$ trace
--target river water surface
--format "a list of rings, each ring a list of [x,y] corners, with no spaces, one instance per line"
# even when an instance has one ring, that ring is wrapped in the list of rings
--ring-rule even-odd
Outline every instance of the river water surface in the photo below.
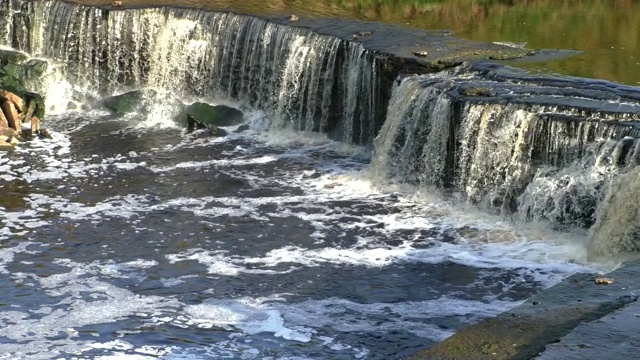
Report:
[[[208,359],[400,358],[452,334],[458,327],[513,307],[532,294],[574,272],[596,270],[582,264],[585,254],[575,237],[511,224],[417,191],[373,188],[367,167],[367,149],[326,140],[322,135],[261,130],[264,119],[260,111],[249,114],[252,131],[220,138],[208,137],[205,131],[187,134],[167,120],[146,121],[141,113],[120,119],[98,109],[88,113],[69,112],[48,118],[54,140],[38,140],[0,158],[2,193],[0,213],[5,223],[0,239],[0,286],[4,294],[0,308],[0,351],[8,358],[129,358]]]

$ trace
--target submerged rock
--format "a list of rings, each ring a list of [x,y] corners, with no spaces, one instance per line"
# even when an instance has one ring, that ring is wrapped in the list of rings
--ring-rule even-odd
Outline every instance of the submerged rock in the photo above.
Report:
[[[52,136],[47,129],[41,128],[38,135],[42,138],[48,139],[52,139],[53,138]]]
[[[206,127],[214,126],[217,127],[232,126],[241,124],[244,120],[244,116],[243,112],[235,108],[223,105],[212,105],[200,102],[196,102],[188,106],[185,109],[186,116],[190,116]]]
[[[240,126],[233,132],[237,133],[241,133],[250,129],[250,126],[246,124],[244,124]]]

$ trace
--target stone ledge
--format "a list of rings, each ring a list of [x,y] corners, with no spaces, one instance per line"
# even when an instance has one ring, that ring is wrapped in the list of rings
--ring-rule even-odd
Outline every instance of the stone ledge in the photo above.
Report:
[[[640,276],[640,260],[636,260],[624,264],[606,276],[616,280],[612,285],[596,285],[594,275],[586,274],[576,274],[556,285],[532,297],[514,309],[461,330],[449,338],[413,356],[412,360],[430,359],[437,360],[472,359],[497,359],[502,360],[531,359],[543,352],[547,345],[560,342],[563,337],[567,336],[566,342],[570,342],[572,331],[589,326],[594,332],[601,331],[594,321],[602,319],[619,310],[638,307],[637,298],[634,291],[637,287],[637,280]],[[552,349],[559,345],[553,345],[548,352],[543,353],[541,359],[557,359],[565,357],[553,357]],[[636,319],[627,320],[618,318],[618,322],[631,321]]]

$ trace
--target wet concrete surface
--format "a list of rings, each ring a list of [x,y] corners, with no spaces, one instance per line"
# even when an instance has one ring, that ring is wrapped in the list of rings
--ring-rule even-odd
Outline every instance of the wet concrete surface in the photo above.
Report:
[[[416,355],[412,359],[533,359],[635,359],[640,348],[640,337],[638,333],[640,322],[640,303],[636,301],[640,287],[637,280],[640,276],[640,260],[635,260],[624,264],[606,276],[616,281],[609,285],[596,285],[596,274],[576,274],[547,290],[535,295],[514,309],[461,330],[451,337]]]
[[[583,323],[578,326],[569,334],[561,339],[560,342],[547,345],[546,350],[535,359],[542,360],[573,360],[596,359],[637,359],[640,348],[640,302],[636,301],[619,310],[592,322]]]

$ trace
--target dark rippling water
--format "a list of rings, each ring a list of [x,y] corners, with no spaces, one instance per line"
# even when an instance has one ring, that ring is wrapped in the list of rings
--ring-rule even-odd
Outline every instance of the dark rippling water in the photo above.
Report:
[[[47,118],[54,140],[37,140],[12,153],[0,153],[0,217],[4,225],[0,234],[0,352],[7,358],[258,359],[399,359],[444,338],[463,325],[508,309],[542,288],[551,285],[572,272],[591,269],[573,262],[584,260],[584,249],[560,235],[512,225],[414,189],[372,187],[366,149],[327,140],[323,135],[263,130],[264,116],[258,111],[246,115],[253,130],[216,139],[203,131],[188,134],[169,121],[144,114],[132,114],[119,119],[99,109],[87,112],[67,112]]]

